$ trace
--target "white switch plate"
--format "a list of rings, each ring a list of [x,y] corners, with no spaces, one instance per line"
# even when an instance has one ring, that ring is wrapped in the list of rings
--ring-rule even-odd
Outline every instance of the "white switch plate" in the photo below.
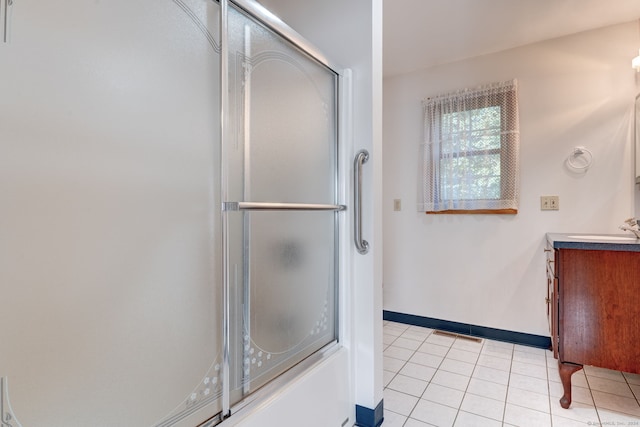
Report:
[[[541,196],[540,199],[540,206],[541,210],[559,210],[559,196]]]
[[[401,199],[394,199],[394,211],[401,211]]]

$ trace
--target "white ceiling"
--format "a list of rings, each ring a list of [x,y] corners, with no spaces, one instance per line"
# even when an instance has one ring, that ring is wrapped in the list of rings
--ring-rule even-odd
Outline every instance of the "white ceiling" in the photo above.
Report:
[[[623,22],[638,21],[638,44],[640,49],[640,0],[384,0],[383,22],[384,76],[401,74],[448,62],[499,51],[531,43]]]

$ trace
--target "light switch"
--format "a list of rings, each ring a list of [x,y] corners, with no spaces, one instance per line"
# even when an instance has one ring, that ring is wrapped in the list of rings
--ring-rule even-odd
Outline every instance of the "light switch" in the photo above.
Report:
[[[559,210],[559,196],[541,196],[540,199],[540,206],[541,210]]]
[[[394,211],[401,211],[401,199],[394,199],[394,205],[393,203]]]

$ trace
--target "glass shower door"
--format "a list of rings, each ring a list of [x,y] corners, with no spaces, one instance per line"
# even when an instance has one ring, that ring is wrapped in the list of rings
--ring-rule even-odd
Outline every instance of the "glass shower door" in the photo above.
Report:
[[[226,167],[223,190],[225,226],[227,279],[230,313],[230,383],[232,404],[336,339],[337,215],[344,208],[337,204],[337,160],[336,113],[337,74],[233,5],[229,3],[227,17],[227,43],[223,45],[223,74],[228,80],[228,98],[223,104],[226,115],[223,151]]]
[[[134,0],[42,2],[26,1],[3,2],[0,19],[11,18],[11,41],[0,43],[0,309],[0,427],[194,426],[221,411],[222,321],[222,259],[219,167],[219,81],[220,77],[219,4],[197,0]]]

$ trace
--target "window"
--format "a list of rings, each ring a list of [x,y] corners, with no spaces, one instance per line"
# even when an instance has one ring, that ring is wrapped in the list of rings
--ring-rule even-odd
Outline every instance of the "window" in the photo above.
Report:
[[[519,198],[518,165],[519,143],[517,93],[517,84],[515,80],[488,85],[474,89],[468,89],[423,100],[425,134],[424,142],[421,146],[423,179],[421,209],[429,213],[517,213]]]

